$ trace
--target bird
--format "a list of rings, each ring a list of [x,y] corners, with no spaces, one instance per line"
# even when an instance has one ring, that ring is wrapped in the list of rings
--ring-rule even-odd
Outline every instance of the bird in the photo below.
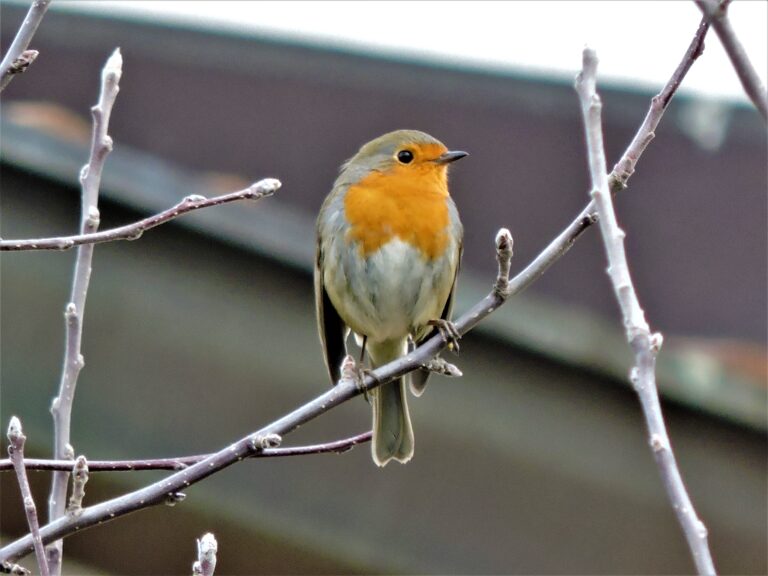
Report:
[[[448,188],[448,166],[469,154],[463,151],[451,151],[440,141],[424,132],[416,130],[397,130],[385,134],[363,145],[356,154],[342,165],[331,191],[322,204],[316,225],[317,241],[314,279],[317,320],[325,362],[332,384],[340,381],[342,361],[347,357],[347,339],[351,330],[362,350],[361,362],[366,351],[373,369],[397,359],[438,331],[457,345],[458,334],[450,321],[463,247],[463,227]],[[371,390],[367,395],[373,409],[372,459],[380,468],[390,461],[408,462],[414,454],[414,435],[406,398],[405,379],[401,377]],[[423,391],[430,371],[422,368],[407,376],[411,392],[418,397]]]

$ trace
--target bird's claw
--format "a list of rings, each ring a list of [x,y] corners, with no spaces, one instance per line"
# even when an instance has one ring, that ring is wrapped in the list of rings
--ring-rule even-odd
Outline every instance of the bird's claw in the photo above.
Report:
[[[445,319],[438,319],[436,320],[430,320],[428,324],[436,327],[447,344],[448,349],[458,355],[460,349],[459,342],[461,335],[453,322]]]
[[[357,364],[351,355],[347,355],[344,359],[341,366],[341,380],[350,380],[354,382],[358,389],[362,390],[366,400],[371,401],[367,390],[363,389],[363,384],[366,376],[371,376],[374,380],[378,382],[380,381],[374,373],[372,369]]]

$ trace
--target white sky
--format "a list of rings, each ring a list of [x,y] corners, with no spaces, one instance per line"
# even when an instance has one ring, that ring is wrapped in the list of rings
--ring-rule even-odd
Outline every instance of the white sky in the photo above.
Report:
[[[327,45],[378,50],[384,53],[451,60],[465,65],[527,71],[572,78],[580,67],[581,50],[586,43],[598,50],[601,81],[636,83],[657,89],[665,82],[678,63],[693,34],[702,15],[691,0],[595,1],[362,1],[170,1],[54,0],[52,9],[70,9],[140,15],[154,20],[180,18],[197,26],[218,27],[315,40]],[[741,86],[713,30],[708,36],[707,49],[686,78],[682,89],[717,98],[744,98]],[[768,66],[768,3],[764,0],[735,0],[728,9],[732,23],[765,86]]]

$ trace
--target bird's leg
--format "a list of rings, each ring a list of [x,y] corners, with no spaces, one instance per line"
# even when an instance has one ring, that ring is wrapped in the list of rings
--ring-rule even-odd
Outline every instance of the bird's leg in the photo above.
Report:
[[[367,335],[363,335],[362,338],[361,350],[360,359],[361,366],[364,362],[365,355],[367,342]]]
[[[361,386],[366,376],[370,375],[374,380],[379,381],[379,379],[373,374],[373,370],[364,366],[367,341],[367,335],[363,335],[362,338],[360,361],[357,371],[358,371],[357,375],[358,381]],[[363,393],[366,401],[371,402],[370,395],[366,389]]]
[[[364,367],[361,362],[360,364],[355,362],[354,357],[348,354],[341,363],[341,381],[353,381],[358,389],[362,391],[367,401],[370,401],[369,395],[367,390],[363,390],[363,383],[366,376],[371,375],[374,379],[378,381],[372,370]]]
[[[454,323],[449,320],[443,319],[429,320],[427,324],[436,327],[447,344],[448,349],[457,354],[459,353],[459,341],[461,335]]]
[[[378,383],[382,382],[374,373],[373,369],[371,368],[360,367],[359,372],[360,383],[362,384],[366,376],[370,376]],[[368,390],[364,390],[363,394],[366,400],[370,403],[372,400]]]

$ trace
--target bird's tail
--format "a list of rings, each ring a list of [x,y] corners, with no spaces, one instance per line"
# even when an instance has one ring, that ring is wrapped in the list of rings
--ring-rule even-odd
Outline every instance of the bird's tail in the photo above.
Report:
[[[414,451],[414,437],[406,399],[404,379],[398,378],[371,391],[370,395],[372,403],[373,421],[372,457],[377,466],[384,466],[392,459],[405,463],[412,458]],[[369,343],[368,350],[373,366],[378,367],[402,356],[406,351],[406,341],[401,342]]]

